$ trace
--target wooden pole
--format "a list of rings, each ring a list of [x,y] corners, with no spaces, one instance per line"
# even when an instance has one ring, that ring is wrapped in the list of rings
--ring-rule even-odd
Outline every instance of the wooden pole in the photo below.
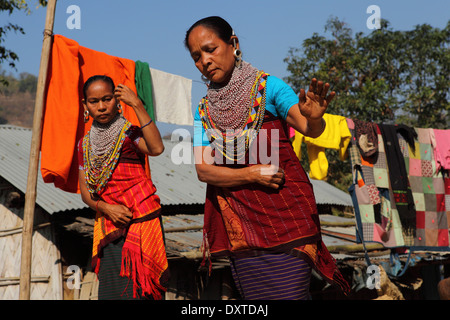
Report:
[[[56,0],[49,0],[47,6],[46,18],[43,43],[42,48],[35,103],[30,154],[24,212],[23,222],[22,243],[20,279],[20,291],[19,296],[20,300],[30,300],[30,294],[31,270],[32,250],[32,241],[35,203],[36,201],[38,168],[39,164],[39,156],[42,133],[42,129],[44,102],[45,88],[52,41],[52,37],[56,4]]]

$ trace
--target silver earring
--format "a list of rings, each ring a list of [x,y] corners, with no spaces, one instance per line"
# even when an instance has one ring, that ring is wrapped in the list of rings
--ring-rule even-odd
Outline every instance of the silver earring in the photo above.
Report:
[[[234,52],[235,60],[235,66],[238,67],[239,67],[242,61],[242,51],[238,49],[237,50],[236,38],[233,38],[233,45],[235,49]],[[235,33],[233,29],[232,32],[232,36],[235,37]]]
[[[122,107],[120,103],[119,104],[118,102],[117,107],[119,111],[119,113],[122,113]]]
[[[89,120],[89,112],[90,111],[86,110],[84,112],[84,121],[86,124]]]
[[[239,67],[242,61],[242,52],[238,49],[237,48],[234,52],[235,60],[236,58],[235,65],[237,67]]]

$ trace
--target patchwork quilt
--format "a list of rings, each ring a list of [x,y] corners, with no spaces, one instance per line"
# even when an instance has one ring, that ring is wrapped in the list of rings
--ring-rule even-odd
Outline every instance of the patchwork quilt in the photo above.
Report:
[[[415,129],[418,136],[415,142],[415,148],[411,148],[401,135],[397,135],[401,151],[403,156],[415,207],[416,221],[413,232],[407,232],[402,225],[390,181],[384,142],[379,128],[377,128],[378,138],[377,152],[371,157],[363,157],[358,146],[358,142],[355,132],[354,120],[346,119],[352,136],[348,151],[353,170],[353,183],[349,189],[354,204],[359,240],[382,243],[386,248],[407,247],[414,249],[441,250],[450,251],[449,242],[450,214],[450,181],[447,171],[438,170],[434,159],[432,129]]]

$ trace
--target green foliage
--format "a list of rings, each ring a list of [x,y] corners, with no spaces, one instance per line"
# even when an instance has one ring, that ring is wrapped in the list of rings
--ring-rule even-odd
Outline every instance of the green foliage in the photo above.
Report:
[[[2,45],[5,40],[6,35],[10,32],[14,32],[22,34],[26,34],[25,33],[24,29],[17,24],[11,23],[9,22],[4,25],[0,25],[0,64],[7,63],[10,67],[15,69],[15,65],[19,58],[17,54],[13,51],[9,49]],[[0,11],[6,11],[10,15],[16,11],[23,11],[30,15],[31,11],[27,0],[0,0]],[[5,77],[0,75],[0,84],[6,85],[9,83]],[[38,6],[47,6],[47,0],[39,0],[35,2],[37,2]]]
[[[18,78],[11,75],[6,75],[5,71],[0,71],[0,77],[3,77],[8,83],[8,85],[0,84],[0,124],[10,123],[16,125],[24,127],[31,127],[32,125],[34,105],[37,83],[37,77],[28,73],[21,73]]]
[[[312,78],[328,82],[337,95],[326,112],[350,118],[381,123],[403,123],[414,127],[447,129],[449,124],[450,99],[450,20],[445,28],[441,30],[427,25],[418,25],[411,31],[394,31],[389,26],[389,22],[384,19],[381,23],[381,28],[368,34],[358,33],[354,35],[348,25],[337,18],[330,18],[325,27],[325,35],[314,34],[303,42],[301,48],[291,48],[285,60],[290,75],[284,79],[298,92],[303,88],[307,89]],[[346,190],[351,183],[351,170],[349,161],[340,161],[336,150],[325,150],[329,164],[328,181],[342,190]],[[307,171],[306,149],[304,145],[302,163]]]
[[[316,33],[304,41],[301,48],[290,48],[286,60],[290,74],[286,79],[297,92],[302,88],[307,88],[313,77],[330,83],[332,90],[336,91],[337,97],[328,109],[328,113],[369,121],[380,122],[403,123],[413,126],[420,127],[447,128],[447,119],[450,109],[449,97],[450,93],[450,20],[445,29],[433,28],[426,24],[416,26],[412,31],[395,31],[390,28],[388,21],[382,20],[381,28],[366,35],[360,32],[354,35],[349,27],[337,18],[330,18],[325,27],[325,33],[330,33],[331,37],[322,36]]]
[[[37,85],[37,77],[34,75],[24,72],[25,73],[20,73],[19,78],[17,78],[11,75],[6,75],[6,72],[0,69],[0,76],[8,82],[8,85],[0,84],[0,94],[5,96],[9,96],[23,93],[28,92],[35,96]]]

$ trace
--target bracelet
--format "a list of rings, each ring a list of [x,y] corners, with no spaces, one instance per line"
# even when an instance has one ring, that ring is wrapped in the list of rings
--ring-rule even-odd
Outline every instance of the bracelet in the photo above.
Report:
[[[153,121],[151,118],[150,121],[144,125],[142,127],[141,125],[141,130],[153,122]]]
[[[102,199],[98,199],[96,203],[96,212],[99,212],[98,207],[99,201]]]

